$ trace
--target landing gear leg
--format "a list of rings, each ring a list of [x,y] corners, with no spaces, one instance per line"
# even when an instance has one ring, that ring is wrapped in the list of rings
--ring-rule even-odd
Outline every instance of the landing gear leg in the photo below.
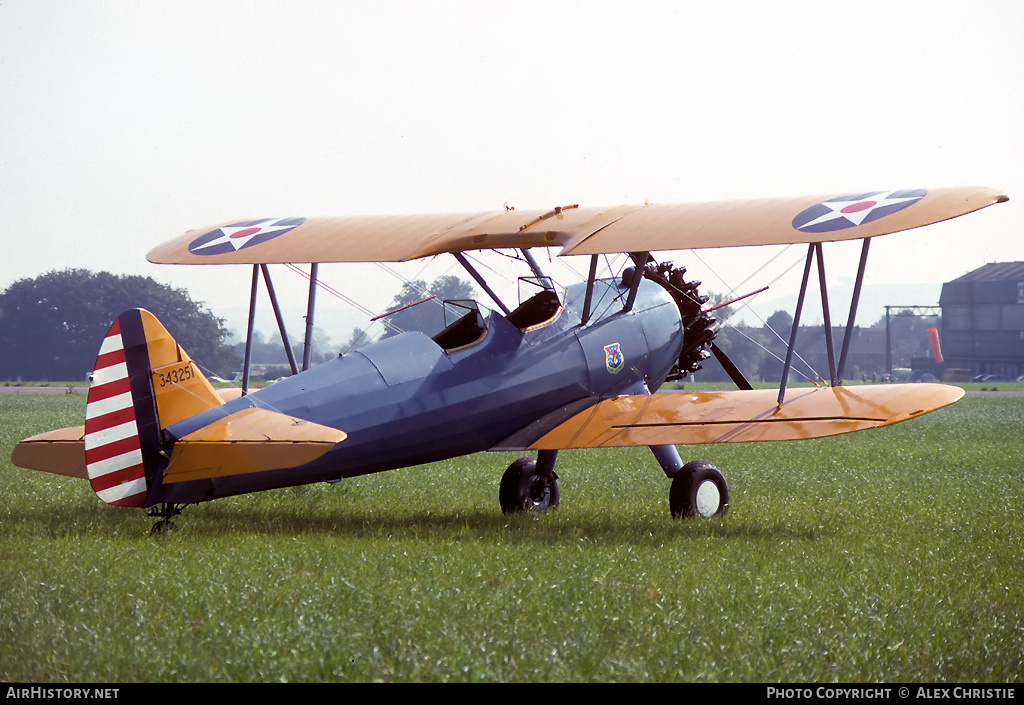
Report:
[[[650,447],[652,451],[662,467],[666,475],[670,478],[675,478],[684,465],[675,445],[659,445]]]
[[[499,489],[499,499],[502,511],[507,514],[525,511],[538,511],[557,507],[560,499],[560,493],[554,467],[557,451],[540,451],[536,459],[531,457],[520,458],[509,466],[502,477]]]
[[[160,518],[151,529],[151,535],[163,534],[176,531],[177,525],[170,518],[180,514],[181,510],[178,505],[165,503],[150,509],[149,513],[149,517]]]

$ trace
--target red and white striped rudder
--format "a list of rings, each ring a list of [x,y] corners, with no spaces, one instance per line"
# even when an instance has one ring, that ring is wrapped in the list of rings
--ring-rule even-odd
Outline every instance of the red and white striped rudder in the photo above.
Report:
[[[87,400],[84,442],[87,474],[93,489],[102,500],[113,505],[131,507],[144,507],[148,491],[147,464],[152,465],[154,451],[158,453],[158,436],[159,430],[149,377],[149,358],[140,312],[136,309],[124,313],[115,320],[104,339],[97,358]]]

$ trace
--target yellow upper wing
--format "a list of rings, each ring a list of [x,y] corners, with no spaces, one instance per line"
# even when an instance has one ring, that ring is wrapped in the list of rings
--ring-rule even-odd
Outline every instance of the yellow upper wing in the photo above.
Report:
[[[444,253],[480,249],[531,247],[560,247],[562,256],[833,241],[864,238],[911,229],[962,215],[1008,199],[1001,192],[981,186],[926,190],[875,192],[849,197],[846,193],[796,198],[621,206],[606,208],[565,206],[546,211],[512,210],[482,213],[266,219],[230,222],[188,232],[151,250],[148,260],[159,264],[262,264],[300,262],[351,262],[404,261]],[[876,211],[868,202],[887,207]],[[846,220],[827,221],[846,215]]]

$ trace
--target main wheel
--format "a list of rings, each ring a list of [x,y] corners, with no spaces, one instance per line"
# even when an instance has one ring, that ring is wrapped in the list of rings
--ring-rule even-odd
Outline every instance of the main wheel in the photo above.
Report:
[[[560,493],[556,476],[552,473],[547,476],[538,474],[536,470],[536,459],[531,457],[523,457],[511,464],[503,474],[499,488],[499,499],[502,511],[506,514],[524,511],[538,511],[557,507],[559,503]]]
[[[729,490],[724,476],[715,465],[707,461],[699,460],[685,464],[673,480],[670,490],[670,508],[673,518],[684,517],[708,517],[723,516],[727,513],[729,504]]]

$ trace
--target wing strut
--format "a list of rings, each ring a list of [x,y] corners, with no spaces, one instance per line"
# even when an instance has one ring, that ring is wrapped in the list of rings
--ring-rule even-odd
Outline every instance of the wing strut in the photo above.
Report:
[[[250,370],[256,300],[260,269],[258,264],[254,264],[253,268],[249,310],[248,315],[247,332],[243,366],[242,383],[242,389],[241,393],[244,397],[248,391],[249,376]]]
[[[650,258],[650,252],[642,252],[640,253],[631,253],[631,257],[634,261],[635,266],[632,275],[628,297],[622,312],[627,312],[631,311],[635,302],[640,284],[643,278],[645,267]]]
[[[778,398],[778,403],[780,407],[784,400],[795,347],[795,342],[799,326],[803,305],[807,288],[812,260],[815,250],[813,242],[808,248],[800,291],[794,317],[786,358],[783,369]]]
[[[541,279],[547,279],[535,258],[529,248],[523,248],[519,249],[532,270],[537,277]]]
[[[288,358],[288,364],[292,369],[292,374],[298,374],[299,370],[296,364],[291,342],[288,338],[288,332],[285,328],[285,319],[281,312],[281,305],[278,301],[278,294],[274,290],[269,267],[262,263],[253,265],[253,281],[249,296],[249,322],[246,329],[246,354],[242,369],[242,396],[245,397],[249,391],[249,373],[252,367],[253,330],[256,319],[256,291],[259,287],[259,276],[261,271],[266,285],[266,293],[270,300],[270,306],[273,310],[273,316],[278,322],[278,329],[281,333],[281,340],[285,347],[285,354]],[[309,306],[306,313],[306,334],[305,351],[302,361],[302,370],[308,369],[310,341],[312,333],[312,314],[313,300],[316,284],[316,264],[313,264],[309,279]]]
[[[252,278],[242,379],[242,395],[245,396],[248,392],[249,375],[251,368],[251,357],[254,327],[257,291],[261,270],[265,280],[269,298],[273,309],[292,374],[297,374],[297,367],[283,320],[281,311],[267,264],[254,264]],[[307,329],[307,349],[309,332]]]
[[[314,326],[315,295],[317,286],[318,274],[318,263],[311,263],[309,291],[308,295],[306,321],[303,357],[303,371],[309,369],[312,349],[312,338]],[[292,369],[295,367],[293,362]]]
[[[819,284],[823,313],[823,330],[825,337],[830,376],[830,386],[836,386],[836,370],[830,311],[827,292],[827,285],[824,266],[823,251],[821,243],[815,243],[814,247],[818,264]]]
[[[818,271],[822,302],[824,329],[829,365],[831,386],[842,386],[845,367],[850,346],[866,267],[870,238],[864,238],[847,324],[843,338],[838,367],[835,362],[835,357],[822,247],[821,243],[811,243],[809,246],[801,285],[780,386],[778,401],[779,405],[783,403],[795,347],[795,342],[807,289],[812,259],[817,258]]]
[[[591,259],[584,305],[583,311],[581,315],[581,326],[586,325],[592,312],[592,303],[597,270],[599,259],[599,255],[591,255]]]
[[[469,262],[461,252],[454,252],[454,256],[481,287],[501,309],[507,315],[511,312],[497,296],[489,286],[486,281]]]
[[[855,322],[856,314],[866,267],[870,238],[864,238],[850,309],[849,316],[845,333],[837,372],[837,384],[842,385],[846,362]]]
[[[277,322],[282,339],[289,364],[293,374],[297,373],[297,367],[286,330],[282,315],[271,279],[268,267],[265,263],[260,265],[265,280],[270,300]]]

